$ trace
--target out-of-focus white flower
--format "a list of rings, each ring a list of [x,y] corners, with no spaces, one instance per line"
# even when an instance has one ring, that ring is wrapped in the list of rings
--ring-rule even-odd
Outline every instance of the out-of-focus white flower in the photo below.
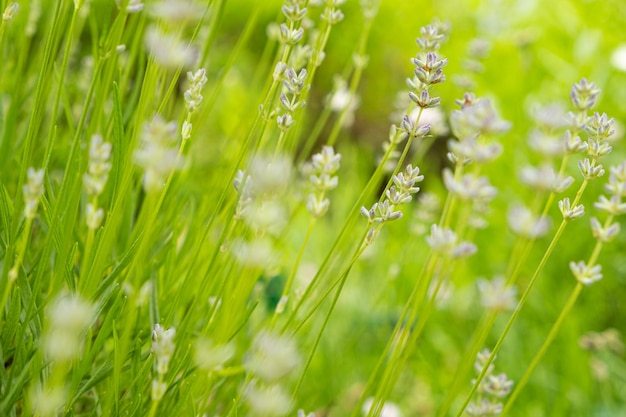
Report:
[[[51,387],[43,387],[42,385],[38,384],[31,390],[30,399],[31,406],[33,410],[33,415],[37,415],[43,417],[51,417],[58,416],[61,408],[65,404],[66,398],[66,392],[63,386]]]
[[[9,4],[8,4],[3,13],[2,18],[4,21],[8,21],[12,19],[15,15],[17,12],[19,8],[19,4],[17,2],[13,2]]]
[[[513,232],[525,238],[534,239],[544,236],[549,231],[550,223],[548,218],[535,216],[528,208],[520,205],[513,205],[508,212],[508,222],[510,227]]]
[[[64,296],[57,299],[48,309],[48,317],[49,327],[46,331],[44,337],[44,350],[49,359],[64,362],[71,361],[77,355],[80,350],[82,334],[92,322],[95,311],[93,306],[89,303],[76,296]]]
[[[343,123],[344,127],[348,127],[352,125],[354,121],[354,113],[360,104],[360,100],[359,96],[350,92],[347,83],[343,78],[336,76],[334,79],[334,86],[333,91],[327,98],[327,106],[334,112],[340,113],[338,112],[347,111]]]
[[[275,194],[284,191],[287,187],[291,178],[292,168],[291,161],[286,157],[279,157],[271,159],[263,157],[257,157],[250,163],[249,175],[253,182],[254,186],[253,193],[257,195],[262,194]]]
[[[151,16],[162,20],[178,27],[181,25],[195,23],[201,19],[205,11],[205,6],[193,0],[164,0],[149,5],[148,12]]]
[[[490,281],[485,279],[478,279],[477,284],[480,295],[482,307],[498,311],[504,311],[513,309],[516,304],[517,289],[513,286],[509,286],[507,287],[505,279],[501,276],[497,276]]]
[[[601,272],[602,266],[598,264],[597,265],[589,266],[583,261],[575,262],[571,261],[569,265],[572,272],[576,279],[582,284],[589,285],[597,281],[601,280],[603,276]]]
[[[41,197],[44,191],[43,181],[44,177],[44,170],[40,169],[36,170],[32,167],[27,170],[27,183],[23,186],[24,202],[25,202],[24,213],[24,217],[31,219],[35,217],[38,205]]]
[[[176,122],[167,122],[159,116],[155,116],[151,123],[145,123],[141,139],[141,147],[134,154],[134,159],[137,164],[144,169],[144,188],[149,192],[161,190],[169,174],[176,169],[182,164],[177,151],[178,131]]]
[[[453,111],[451,115],[451,123],[454,134],[461,140],[471,137],[477,134],[489,135],[490,134],[501,134],[506,132],[512,127],[510,123],[501,119],[497,114],[491,103],[488,99],[478,98],[465,105],[459,110]]]
[[[166,68],[174,70],[181,67],[186,68],[193,67],[196,60],[196,52],[188,43],[183,41],[178,37],[171,34],[167,34],[162,32],[155,27],[148,28],[144,39],[146,48],[157,63]]]
[[[143,10],[144,6],[144,5],[141,0],[129,0],[127,5],[126,8],[126,12],[129,13],[137,13]]]
[[[446,122],[444,114],[439,107],[434,107],[430,108],[423,108],[418,125],[418,127],[430,125],[430,133],[435,136],[445,136],[450,132]],[[419,109],[415,108],[409,116],[412,122],[416,122]]]
[[[260,417],[278,417],[286,415],[292,409],[292,405],[290,397],[279,385],[275,385],[268,387],[260,387],[255,384],[248,387],[245,394],[245,399],[249,406],[252,415]]]
[[[621,44],[614,50],[611,56],[611,63],[613,67],[621,71],[626,72],[626,44]]]
[[[379,415],[381,417],[403,417],[400,408],[395,404],[391,402],[385,402],[382,407],[381,411]],[[363,416],[367,416],[371,408],[374,404],[374,397],[368,397],[364,402],[361,409]]]
[[[175,349],[174,338],[176,334],[175,328],[164,329],[160,324],[155,324],[152,334],[152,351],[155,358],[157,377],[152,380],[152,399],[157,401],[161,399],[167,388],[167,384],[163,381],[163,377],[167,374],[169,368],[169,364]]]
[[[260,237],[249,242],[247,242],[241,239],[235,240],[232,245],[233,254],[240,263],[247,266],[255,268],[265,268],[270,266],[274,262],[276,255],[274,251],[272,243],[270,239],[265,237]]]
[[[221,367],[235,355],[235,347],[230,343],[219,345],[215,344],[211,341],[200,337],[196,342],[194,359],[197,366],[201,369],[212,371]]]
[[[83,177],[83,182],[88,194],[92,196],[97,196],[101,194],[105,186],[108,179],[108,175],[111,168],[110,158],[111,154],[111,143],[104,141],[101,135],[93,135],[91,139],[89,151],[89,156],[88,171]]]
[[[269,383],[275,383],[288,376],[300,365],[300,355],[293,340],[287,337],[267,332],[263,332],[256,337],[245,361],[244,365],[247,370],[263,381]]]

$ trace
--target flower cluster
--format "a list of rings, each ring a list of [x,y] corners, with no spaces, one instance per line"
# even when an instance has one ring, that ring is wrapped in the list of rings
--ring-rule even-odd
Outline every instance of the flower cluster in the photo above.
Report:
[[[598,163],[600,159],[612,151],[612,146],[607,142],[615,133],[615,121],[604,113],[595,112],[592,116],[588,116],[588,112],[596,103],[600,90],[596,88],[594,83],[590,83],[584,78],[573,86],[570,93],[570,97],[574,108],[578,111],[577,115],[571,112],[568,115],[572,129],[567,130],[564,137],[564,143],[566,155],[585,152],[588,157],[578,161],[578,167],[585,182],[587,182],[604,175],[605,171],[602,165]],[[584,215],[584,206],[572,203],[566,198],[558,203],[565,220],[572,220]],[[587,140],[583,141],[580,136],[583,131],[587,134]]]
[[[242,170],[238,172],[233,184],[240,196],[235,215],[236,219],[245,221],[252,229],[260,234],[267,232],[273,235],[278,234],[284,225],[286,214],[281,199],[283,193],[287,190],[292,172],[291,161],[286,157],[269,158],[258,156],[252,160],[247,171]]]
[[[152,25],[147,29],[144,41],[146,48],[150,53],[155,62],[163,67],[173,71],[179,68],[185,68],[192,67],[196,60],[197,56],[196,52],[186,41],[182,40],[179,36],[165,32]]]
[[[69,383],[66,379],[66,375],[72,364],[80,355],[84,333],[92,322],[95,315],[95,310],[94,306],[77,295],[61,295],[48,306],[46,318],[47,323],[44,331],[42,348],[44,353],[48,377],[34,386],[31,392],[31,404],[34,414],[44,417],[51,417],[59,415],[60,410],[68,399]]]
[[[412,195],[418,193],[420,189],[415,184],[424,180],[424,176],[420,174],[420,169],[409,164],[405,169],[405,171],[393,176],[392,179],[394,184],[386,191],[386,198],[381,202],[375,203],[369,210],[365,207],[361,207],[360,211],[363,216],[367,218],[370,224],[375,224],[376,226],[368,231],[366,239],[366,244],[370,244],[378,235],[383,224],[387,222],[396,220],[402,217],[402,212],[397,210],[396,207],[407,203],[412,200]]]
[[[324,146],[320,153],[313,155],[311,163],[306,165],[305,170],[309,175],[309,180],[316,192],[308,194],[306,208],[315,217],[320,217],[324,215],[328,209],[330,202],[325,196],[327,192],[337,187],[338,183],[338,177],[333,175],[338,171],[340,165],[341,155],[335,153],[334,149],[330,146]]]
[[[173,28],[180,28],[187,24],[193,24],[200,20],[204,13],[206,6],[200,2],[195,0],[163,0],[150,3],[148,11],[151,17],[159,19]]]
[[[130,14],[132,13],[136,13],[142,11],[144,7],[144,5],[141,0],[129,0],[126,6],[126,12]],[[119,0],[118,3],[119,5]]]
[[[514,286],[507,286],[506,280],[501,276],[497,276],[491,280],[481,279],[476,280],[481,300],[481,303],[484,308],[500,312],[503,311],[512,310],[516,304],[517,288]]]
[[[35,216],[37,211],[37,207],[44,191],[43,181],[45,172],[41,169],[36,170],[32,167],[27,170],[27,181],[23,188],[24,200],[25,204],[24,211],[24,216],[28,219],[33,219]]]
[[[99,227],[104,216],[104,210],[97,207],[97,198],[103,191],[106,184],[111,166],[110,160],[111,154],[111,142],[104,142],[101,135],[93,135],[90,142],[88,168],[87,172],[83,177],[83,183],[87,193],[90,197],[91,201],[87,204],[86,211],[86,218],[87,226],[92,230]]]
[[[194,360],[199,369],[210,371],[218,370],[235,355],[235,347],[232,343],[222,344],[215,344],[211,341],[200,337],[196,342]]]
[[[590,264],[589,265],[583,261],[576,262],[572,261],[569,265],[572,272],[576,279],[582,284],[589,285],[597,281],[601,280],[603,276],[601,272],[602,266],[598,264],[594,265]]]
[[[89,154],[88,170],[83,178],[86,191],[89,196],[99,196],[102,192],[106,184],[111,166],[110,160],[111,152],[111,143],[103,141],[102,135],[93,135],[91,139]]]
[[[510,128],[510,123],[500,119],[490,101],[484,98],[477,98],[472,94],[466,93],[462,100],[456,100],[461,109],[451,112],[451,122],[452,130],[457,139],[448,141],[450,152],[448,156],[451,161],[457,164],[467,165],[472,162],[480,164],[489,163],[498,157],[502,151],[501,145],[496,142],[487,142],[484,138],[488,136],[506,133]]]
[[[480,176],[480,165],[492,162],[501,154],[502,148],[500,144],[494,141],[488,141],[491,136],[507,132],[510,127],[510,123],[500,119],[489,100],[477,97],[467,92],[462,99],[456,101],[460,108],[451,113],[451,128],[456,138],[448,141],[448,159],[455,164],[454,172],[448,168],[444,169],[443,174],[444,185],[452,196],[463,201],[471,202],[471,213],[468,224],[472,227],[477,228],[483,227],[487,224],[484,216],[488,209],[488,205],[497,193],[496,188],[491,185],[487,177]],[[473,172],[463,175],[463,168],[472,163],[479,165]]]
[[[185,91],[184,96],[186,108],[189,113],[192,113],[197,110],[203,98],[201,94],[202,89],[208,80],[206,76],[206,71],[203,67],[195,72],[188,72],[187,75],[189,86],[189,88]]]
[[[406,114],[407,109],[405,104],[400,114],[403,119],[399,126],[392,125],[389,136],[389,141],[384,144],[385,151],[410,137],[415,138],[425,137],[430,131],[431,124],[419,122],[420,116],[426,110],[439,106],[440,98],[430,96],[430,89],[432,85],[444,82],[446,78],[443,69],[447,64],[447,58],[440,59],[437,53],[446,37],[447,26],[434,22],[420,29],[421,36],[415,40],[420,50],[411,61],[415,66],[413,77],[406,80],[407,85],[410,89],[407,96],[409,105],[413,103],[417,104],[419,110],[417,114]],[[392,153],[391,157],[395,159],[399,155]]]
[[[571,186],[574,181],[574,177],[564,175],[565,164],[563,159],[567,142],[561,134],[560,130],[566,126],[565,117],[565,111],[559,104],[549,104],[547,105],[537,105],[532,108],[530,113],[536,124],[528,136],[528,144],[539,156],[543,161],[537,166],[528,165],[521,168],[519,175],[521,182],[532,190],[533,194],[543,195],[552,193],[557,194],[562,193]],[[546,217],[542,217],[526,207],[517,204],[509,211],[509,224],[511,228],[518,236],[529,239],[535,239],[544,235],[549,230],[549,223]],[[562,159],[562,168],[557,172],[553,165],[554,159]],[[567,130],[565,137],[572,134]]]
[[[553,167],[548,164],[543,164],[539,166],[529,166],[523,167],[520,171],[520,180],[526,185],[536,192],[547,192],[562,193],[574,182],[574,178],[570,176],[565,177],[557,175]]]
[[[287,0],[281,9],[287,20],[287,23],[282,23],[279,27],[279,39],[282,44],[287,45],[294,45],[300,41],[304,34],[304,28],[300,27],[296,27],[296,23],[301,21],[307,15],[307,8],[302,6],[298,0]]]
[[[77,296],[62,296],[55,301],[50,307],[47,314],[49,326],[44,337],[44,348],[46,355],[50,360],[60,362],[69,362],[77,356],[80,350],[83,333],[91,323],[95,312],[94,308],[91,304]]]
[[[503,408],[502,399],[506,397],[510,392],[513,385],[513,381],[507,379],[507,376],[503,373],[495,375],[493,362],[489,366],[484,377],[480,383],[477,390],[478,398],[470,403],[465,410],[465,413],[470,416],[479,417],[495,416],[500,414]],[[492,353],[486,349],[477,354],[477,358],[474,365],[474,369],[478,375],[482,373]],[[472,383],[476,383],[475,379]]]
[[[150,3],[147,9],[149,16],[157,21],[148,27],[144,40],[146,48],[156,63],[166,69],[173,71],[183,68],[193,68],[199,56],[198,48],[190,42],[184,39],[182,35],[185,31],[185,27],[195,24],[205,13],[207,6],[193,0],[163,0]],[[133,12],[141,10],[141,2],[131,1],[132,9],[126,11]]]
[[[164,380],[169,368],[169,364],[175,349],[174,339],[176,332],[174,328],[164,329],[161,325],[156,324],[152,333],[152,351],[154,355],[155,361],[156,378],[152,380],[152,389],[151,393],[153,401],[160,401],[164,394],[167,388],[167,384]]]
[[[296,346],[292,339],[268,332],[262,332],[255,338],[244,363],[245,369],[255,377],[256,381],[246,388],[246,400],[253,415],[258,416],[281,416],[287,414],[292,408],[291,399],[282,387],[281,382],[288,378],[299,367],[301,360]]]
[[[451,230],[447,228],[443,228],[435,224],[432,224],[430,235],[425,238],[432,251],[444,257],[453,258],[461,258],[473,255],[477,250],[476,246],[470,242],[459,242],[456,234]]]
[[[429,90],[432,85],[444,82],[446,78],[443,72],[443,67],[447,66],[448,60],[444,58],[440,59],[437,53],[446,36],[441,31],[439,26],[431,24],[421,28],[421,37],[416,39],[416,42],[422,51],[414,58],[410,61],[415,65],[414,78],[407,81],[412,90],[409,93],[409,98],[421,108],[429,108],[438,106],[441,103],[439,98],[430,96]]]
[[[360,3],[361,9],[363,16],[366,20],[373,20],[376,15],[378,11],[380,0],[361,0]]]
[[[155,116],[151,123],[145,123],[141,138],[141,144],[140,149],[136,150],[134,154],[134,159],[137,164],[144,169],[143,183],[144,189],[148,192],[160,191],[163,187],[167,178],[172,172],[180,167],[181,161],[178,154],[177,137],[178,130],[176,122],[166,122],[161,116]]]
[[[333,0],[327,3],[326,7],[322,13],[320,17],[323,20],[325,20],[331,25],[337,24],[343,20],[344,16],[342,12],[338,7],[346,2],[346,0]]]
[[[19,8],[19,4],[16,2],[12,2],[8,4],[3,13],[2,18],[5,21],[9,21],[13,19]]]
[[[588,332],[579,339],[579,345],[584,349],[590,351],[608,350],[620,355],[624,352],[625,348],[624,343],[622,340],[622,336],[618,330],[613,328],[609,328],[601,332]]]
[[[182,125],[181,130],[181,135],[183,143],[191,137],[192,125],[190,118],[191,114],[195,112],[201,104],[203,97],[201,93],[202,89],[208,80],[206,76],[206,71],[203,67],[195,72],[188,71],[187,76],[189,87],[184,93],[185,103],[187,111],[187,116]]]
[[[413,224],[410,230],[417,235],[425,235],[429,230],[431,225],[438,220],[441,208],[441,203],[440,199],[436,194],[428,192],[424,192],[419,195],[416,209],[413,214]]]
[[[491,185],[487,177],[481,176],[471,173],[460,176],[460,178],[455,178],[453,172],[447,168],[443,172],[443,176],[444,184],[449,192],[461,200],[466,201],[472,201],[478,203],[488,203],[496,196],[497,192],[496,188]]]
[[[604,211],[609,214],[603,224],[595,217],[591,218],[591,227],[594,238],[598,241],[598,245],[612,241],[619,232],[620,228],[619,223],[614,222],[614,217],[618,215],[626,213],[626,203],[622,203],[622,197],[626,196],[626,161],[618,165],[610,168],[610,177],[608,182],[605,186],[605,190],[610,194],[610,197],[601,195],[598,202],[594,203],[594,207],[600,211]],[[577,280],[581,283],[587,285],[602,279],[601,265],[595,263],[595,259],[586,264],[584,261],[574,262],[570,262],[570,269]]]
[[[599,210],[607,212],[609,215],[614,216],[626,213],[626,203],[622,203],[622,197],[626,197],[626,161],[618,165],[610,168],[610,174],[608,183],[605,186],[605,190],[611,197],[607,197],[603,195],[599,196],[599,201],[594,204],[594,207]],[[611,225],[606,227],[612,227]]]
[[[600,92],[596,87],[594,83],[589,83],[584,77],[581,81],[573,86],[570,92],[570,98],[575,108],[580,111],[587,111],[594,107]]]
[[[590,353],[589,365],[593,376],[600,382],[608,382],[612,372],[612,365],[617,357],[623,355],[625,348],[621,333],[617,329],[609,328],[600,332],[589,332],[583,335],[579,340],[579,346]]]
[[[266,267],[272,264],[275,257],[271,236],[277,236],[283,229],[289,217],[286,202],[286,195],[292,173],[291,160],[285,156],[278,155],[272,158],[257,156],[251,161],[247,170],[239,170],[233,182],[234,187],[239,194],[239,198],[234,215],[235,220],[242,220],[254,232],[248,240],[239,239],[234,242],[233,247],[235,257],[244,264],[254,267]]]
[[[359,105],[359,96],[350,92],[346,81],[342,77],[337,75],[333,80],[333,91],[326,98],[326,106],[332,111],[338,113],[346,112],[343,121],[343,126],[347,127],[352,125],[354,121],[354,113]]]
[[[398,114],[402,119],[399,125],[391,125],[388,141],[383,144],[383,148],[388,158],[385,162],[384,170],[389,171],[394,170],[401,153],[394,149],[399,144],[408,139],[425,138],[431,130],[431,124],[422,120],[422,115],[430,110],[434,110],[440,103],[440,98],[431,96],[430,88],[434,85],[444,82],[446,78],[442,70],[447,64],[447,59],[438,57],[437,52],[441,45],[446,39],[447,26],[436,21],[420,29],[421,36],[415,40],[420,50],[411,61],[415,66],[413,77],[406,80],[409,89],[408,93],[403,93]],[[417,105],[417,110],[412,111],[412,105]]]
[[[546,217],[536,216],[531,210],[524,206],[518,205],[513,205],[508,212],[508,224],[512,231],[519,236],[528,239],[536,239],[545,235],[550,230],[550,220]]]
[[[295,122],[293,115],[296,110],[306,105],[306,101],[298,99],[308,86],[305,82],[307,78],[307,72],[304,67],[298,72],[293,68],[286,68],[286,65],[279,62],[274,73],[276,77],[283,80],[283,91],[279,97],[284,113],[276,117],[277,126],[285,133]]]

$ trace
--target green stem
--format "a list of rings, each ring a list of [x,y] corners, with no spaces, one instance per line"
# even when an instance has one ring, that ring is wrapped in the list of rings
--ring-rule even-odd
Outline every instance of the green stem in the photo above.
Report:
[[[506,324],[504,329],[498,339],[483,369],[477,378],[456,416],[461,417],[476,390],[485,376],[489,368],[517,317],[521,311],[539,275],[545,266],[563,232],[568,221],[564,219],[561,223],[535,271],[532,276],[527,287],[521,297],[512,315]]]
[[[7,282],[6,284],[0,300],[0,319],[2,316],[11,291],[13,284],[16,280],[19,273],[19,269],[22,263],[26,250],[31,232],[33,220],[32,218],[27,218],[24,230],[21,235],[21,239],[17,243],[17,257],[7,276]]]
[[[322,273],[329,263],[331,258],[340,242],[355,221],[350,217],[344,224],[336,239],[335,239],[316,274],[305,290],[303,295],[288,318],[282,329],[282,333],[286,331],[291,323],[295,318],[304,301],[313,290],[321,278]],[[383,156],[382,160],[370,178],[349,212],[349,216],[353,216],[358,210],[379,180],[383,173],[383,169],[389,159],[394,148],[390,146]]]
[[[455,377],[453,388],[449,392],[437,417],[444,417],[451,406],[456,392],[462,382],[472,367],[473,360],[487,338],[490,330],[495,322],[497,316],[497,312],[489,312],[488,316],[483,316],[481,323],[475,333],[477,336],[473,344],[471,349],[467,351],[461,366]],[[507,277],[507,286],[513,285],[516,281],[519,274],[524,266],[536,239],[530,239],[525,242],[518,238],[515,243],[515,247],[508,263],[505,276]],[[541,218],[545,218],[553,203],[556,193],[551,191],[541,213]],[[566,154],[562,161],[558,176],[560,179],[563,175],[567,164],[568,156]]]
[[[329,136],[328,143],[329,146],[333,146],[339,134],[340,129],[342,128],[346,117],[351,108],[354,99],[360,82],[363,71],[363,65],[356,65],[349,88],[349,100],[345,107],[341,111],[337,119]],[[365,52],[367,44],[367,40],[371,31],[373,20],[371,19],[367,19],[361,33],[357,55],[359,56],[363,56]]]
[[[288,297],[294,279],[305,249],[308,241],[312,232],[316,220],[314,217],[310,219],[308,227],[304,238],[297,255],[296,260],[292,268],[289,276],[283,290],[280,298],[279,303],[286,297]],[[273,329],[279,313],[276,308],[272,317],[270,325],[270,329]]]
[[[509,411],[517,397],[528,381],[534,370],[537,366],[556,336],[565,319],[574,305],[579,295],[583,288],[583,283],[578,282],[549,333],[546,339],[540,349],[536,354],[512,393],[505,405],[500,415],[503,416]]]
[[[368,229],[366,229],[360,240],[361,243],[355,252],[350,262],[343,273],[341,275],[338,288],[337,288],[329,309],[325,316],[323,323],[317,334],[315,341],[312,347],[300,377],[293,392],[292,396],[294,399],[303,381],[323,334],[340,296],[344,285],[351,269],[367,246],[363,244]]]
[[[455,204],[456,204],[456,197],[450,192],[448,192],[442,211],[439,223],[443,227],[448,227],[450,223]],[[460,177],[464,166],[460,163],[455,164],[454,179],[458,180]]]

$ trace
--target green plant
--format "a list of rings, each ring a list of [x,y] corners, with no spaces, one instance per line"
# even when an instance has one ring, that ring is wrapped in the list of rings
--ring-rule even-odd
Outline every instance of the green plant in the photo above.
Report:
[[[0,253],[0,415],[74,416],[157,415],[224,416],[308,416],[487,415],[617,415],[623,401],[623,349],[620,332],[593,333],[574,343],[587,330],[618,326],[623,315],[623,246],[618,215],[626,212],[626,168],[619,121],[624,118],[625,76],[595,55],[619,48],[610,26],[624,23],[619,14],[606,15],[604,26],[589,26],[583,6],[565,1],[512,16],[495,5],[488,9],[457,0],[425,4],[416,18],[414,4],[380,4],[375,0],[287,0],[283,3],[240,0],[108,0],[0,1]],[[587,58],[567,65],[573,34],[553,19],[564,14],[584,35],[576,52]],[[594,216],[588,229],[581,220],[593,207],[606,213],[604,221]],[[417,36],[417,49],[412,58],[405,41]],[[570,87],[570,113],[560,102]],[[585,46],[595,34],[603,39],[596,48]],[[406,90],[393,98],[407,73]]]

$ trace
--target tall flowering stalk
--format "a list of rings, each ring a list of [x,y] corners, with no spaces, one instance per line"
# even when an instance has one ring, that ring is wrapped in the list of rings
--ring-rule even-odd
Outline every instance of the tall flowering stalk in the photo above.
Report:
[[[174,338],[176,334],[175,328],[164,329],[161,325],[156,324],[152,333],[152,353],[154,354],[155,370],[155,375],[152,381],[151,387],[151,391],[152,407],[151,405],[149,416],[155,416],[158,408],[158,404],[162,399],[168,387],[166,377],[169,369],[169,365],[173,355],[175,348]]]
[[[566,154],[559,176],[561,178],[568,155],[584,152],[590,157],[579,160],[578,167],[583,180],[573,200],[566,197],[559,201],[558,206],[562,216],[562,220],[544,254],[534,272],[513,313],[509,319],[498,339],[487,362],[491,364],[527,299],[530,292],[556,246],[564,230],[568,223],[582,217],[585,213],[584,205],[579,204],[585,189],[590,182],[604,174],[604,168],[597,161],[610,152],[612,148],[607,141],[615,132],[613,119],[603,114],[595,113],[590,117],[587,112],[594,106],[600,92],[593,83],[589,83],[585,78],[571,88],[570,97],[573,105],[579,113],[569,113],[569,119],[571,127],[564,136],[564,145]],[[583,286],[578,285],[574,291],[560,315],[540,351],[535,357],[529,369],[534,368],[552,340],[565,317],[573,305]],[[592,266],[588,269],[586,264],[572,263],[571,267],[576,276],[592,281],[598,278],[600,270]],[[520,382],[509,402],[510,405],[530,374],[530,370]],[[477,390],[475,385],[464,402],[463,409],[468,405],[471,395]],[[578,134],[585,131],[588,139],[584,142]],[[486,372],[482,371],[477,377],[479,383],[484,377]],[[547,203],[551,203],[554,196],[554,191],[548,199]],[[460,410],[457,417],[461,415],[464,410]]]
[[[25,226],[24,230],[20,235],[16,247],[16,254],[15,259],[6,277],[7,281],[4,285],[4,289],[2,292],[2,299],[0,299],[0,312],[2,312],[9,298],[11,290],[15,281],[17,280],[22,263],[27,250],[31,232],[34,220],[37,214],[37,209],[44,192],[44,184],[43,184],[45,173],[44,169],[35,169],[31,167],[27,171],[27,178],[26,183],[22,188],[24,203],[23,215],[25,219]]]
[[[439,106],[441,98],[432,96],[431,91],[432,87],[447,80],[442,70],[447,64],[447,59],[439,57],[437,53],[445,36],[441,27],[433,24],[420,29],[421,36],[415,40],[421,50],[411,62],[415,65],[414,78],[407,80],[411,90],[408,94],[410,100],[417,105],[417,114],[415,118],[405,114],[399,127],[392,128],[389,142],[386,146],[386,153],[381,162],[381,166],[385,165],[395,146],[407,139],[407,141],[393,173],[379,202],[374,204],[371,209],[361,208],[361,213],[373,227],[369,227],[364,239],[364,247],[372,243],[378,235],[383,224],[400,218],[403,214],[395,207],[412,201],[412,195],[420,190],[414,185],[424,179],[419,173],[420,169],[408,164],[404,173],[399,172],[413,140],[424,138],[430,131],[430,124],[420,125],[420,119],[424,110]],[[417,314],[415,299],[418,292],[415,288],[406,304],[394,333],[382,354],[376,369],[372,374],[367,387],[359,402],[360,407],[366,396],[373,389],[375,378],[379,378],[372,405],[368,410],[367,417],[379,416],[385,404],[384,400],[392,388],[408,355],[410,341],[417,337],[420,331],[409,332],[399,324],[406,319],[409,323],[413,323]]]
[[[626,213],[626,203],[621,202],[626,193],[626,160],[620,164],[610,168],[610,178],[604,189],[610,196],[601,195],[598,202],[594,203],[594,208],[607,214],[606,220],[602,223],[595,217],[591,218],[591,230],[596,242],[588,261],[570,262],[569,266],[577,282],[569,297],[544,342],[527,368],[519,383],[504,407],[501,415],[505,415],[512,407],[519,394],[529,380],[532,374],[549,347],[556,337],[560,328],[572,309],[578,297],[585,286],[589,286],[603,278],[601,265],[597,262],[602,249],[605,244],[612,241],[619,232],[620,228],[619,223],[614,222],[615,217]]]
[[[95,307],[77,295],[58,296],[58,298],[47,308],[47,323],[43,338],[42,350],[49,370],[48,377],[40,382],[34,382],[30,392],[30,403],[35,414],[44,417],[56,417],[70,399],[68,395],[71,381],[68,377],[68,373],[74,364],[74,361],[80,357],[83,343],[84,333],[92,323],[95,315]]]
[[[181,132],[182,142],[180,150],[180,154],[183,154],[186,148],[186,145],[191,136],[192,130],[191,116],[198,110],[203,100],[202,89],[208,80],[206,76],[206,70],[202,68],[194,72],[188,72],[187,76],[189,87],[184,93],[185,103],[187,114],[181,128]]]
[[[302,242],[295,262],[288,277],[269,327],[273,327],[277,319],[277,315],[283,312],[287,303],[293,282],[309,239],[313,230],[317,219],[325,215],[330,206],[330,201],[327,197],[327,193],[336,188],[339,180],[336,174],[340,168],[341,154],[335,153],[334,147],[328,146],[324,146],[320,152],[312,156],[311,162],[306,164],[303,168],[303,173],[308,176],[309,184],[312,192],[307,195],[306,207],[312,217],[309,222],[305,236]]]
[[[103,141],[102,136],[98,135],[92,136],[89,151],[89,156],[88,171],[84,176],[84,186],[89,198],[86,208],[86,222],[89,229],[93,230],[98,228],[102,222],[104,216],[104,212],[102,208],[98,208],[97,199],[102,193],[108,179],[108,175],[111,168],[111,143]]]

